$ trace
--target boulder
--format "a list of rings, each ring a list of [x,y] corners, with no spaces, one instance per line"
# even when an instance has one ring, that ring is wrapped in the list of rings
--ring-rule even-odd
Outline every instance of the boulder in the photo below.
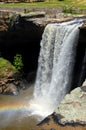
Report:
[[[14,95],[18,95],[18,90],[16,86],[12,83],[11,83],[9,84],[8,84],[4,87],[2,87],[3,91],[3,94]],[[3,88],[4,88],[4,89],[3,90]]]
[[[18,80],[17,82],[18,78],[17,80],[18,76],[17,78],[18,74],[18,73],[14,66],[7,60],[3,58],[0,58],[0,93],[2,94],[17,95],[18,95],[18,82],[17,84]]]
[[[72,91],[71,92],[71,93],[66,95],[64,99],[61,103],[59,107],[55,110],[55,112],[57,115],[61,115],[62,117],[59,121],[60,124],[64,125],[68,123],[75,123],[82,124],[86,124],[86,89],[85,91],[86,87],[86,86],[84,86],[80,88],[80,87],[77,88]]]
[[[39,123],[35,129],[32,130],[70,130],[68,129],[75,130],[83,130],[81,129],[85,130],[86,128],[86,86],[81,86],[83,87],[78,87],[71,91],[70,94],[67,94],[61,103],[57,108],[54,113],[46,118],[40,123]]]
[[[82,29],[86,29],[86,23],[85,23],[79,28]]]
[[[9,81],[8,79],[5,79],[5,81],[2,81],[1,79],[0,84],[0,92],[1,94],[12,95],[18,95],[19,91],[18,90],[18,85],[17,87],[14,83],[15,79],[12,81],[13,80]]]
[[[7,31],[8,29],[8,27],[3,19],[0,19],[0,32],[3,31]]]

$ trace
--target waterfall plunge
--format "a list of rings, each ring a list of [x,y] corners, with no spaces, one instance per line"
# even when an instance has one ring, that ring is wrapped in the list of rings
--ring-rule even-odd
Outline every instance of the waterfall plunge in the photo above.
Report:
[[[59,104],[65,95],[65,94],[69,92],[71,86],[72,76],[75,60],[77,41],[78,42],[79,31],[78,27],[81,26],[82,22],[80,21],[74,20],[70,22],[68,22],[57,24],[51,24],[47,25],[45,29],[42,37],[40,55],[39,54],[38,68],[37,75],[34,92],[34,99],[30,102],[31,104],[31,108],[33,108],[34,109],[32,113],[35,114],[39,115],[44,117],[52,113]]]

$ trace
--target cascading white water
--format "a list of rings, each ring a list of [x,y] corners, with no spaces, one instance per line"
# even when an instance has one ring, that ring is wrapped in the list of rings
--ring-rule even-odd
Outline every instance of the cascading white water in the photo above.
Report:
[[[57,24],[51,24],[47,25],[44,31],[41,43],[41,47],[38,64],[38,68],[37,75],[34,92],[34,98],[31,102],[31,106],[35,109],[34,110],[33,114],[37,114],[45,117],[53,112],[57,106],[61,101],[67,92],[69,92],[71,85],[73,68],[74,68],[75,59],[77,42],[78,41],[79,31],[78,27],[81,26],[82,22],[77,20],[74,20],[74,21]]]

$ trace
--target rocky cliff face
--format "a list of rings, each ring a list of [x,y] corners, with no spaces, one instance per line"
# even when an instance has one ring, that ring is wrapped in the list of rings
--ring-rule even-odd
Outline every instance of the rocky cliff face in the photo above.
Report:
[[[25,75],[29,83],[33,82],[35,79],[35,72],[37,69],[38,58],[40,47],[40,42],[43,30],[43,28],[37,25],[31,21],[26,21],[23,17],[21,18],[19,14],[18,14],[13,11],[0,11],[0,57],[2,57],[8,61],[10,61],[12,65],[13,64],[14,58],[15,55],[16,57],[16,54],[20,54],[22,56],[24,67],[23,72],[24,70],[24,77]],[[0,76],[0,93],[3,94],[12,94],[17,95],[19,90],[19,88],[25,89],[27,85],[26,86],[27,82],[26,80],[22,81],[21,81],[22,79],[17,75],[13,76],[9,75],[11,74],[10,69],[8,69],[8,65],[7,64],[6,69],[4,69],[4,73],[7,75],[2,78]],[[0,68],[0,75],[3,68],[1,66]]]
[[[0,56],[1,56],[13,63],[14,56],[18,53],[22,55],[22,57],[24,65],[24,72],[28,74],[29,73],[37,70],[37,66],[39,53],[40,49],[40,41],[42,37],[42,34],[46,25],[49,23],[63,22],[66,21],[70,20],[74,17],[68,17],[57,19],[59,18],[52,17],[48,17],[46,16],[46,12],[34,12],[26,14],[22,13],[15,12],[14,10],[9,11],[7,10],[2,10],[4,11],[0,11]],[[80,28],[80,30],[79,43],[77,48],[77,52],[76,63],[73,77],[74,77],[72,86],[80,86],[81,84],[84,80],[86,76],[86,73],[83,74],[82,78],[80,77],[82,69],[82,66],[85,54],[86,46],[86,27],[85,25]],[[78,82],[78,81],[80,81],[79,85]],[[84,16],[80,16],[78,17],[82,17]],[[84,18],[85,20],[85,17]]]
[[[23,59],[24,67],[24,71],[27,73],[31,71],[35,71],[37,68],[37,64],[38,58],[40,47],[40,42],[43,30],[43,28],[38,25],[37,25],[31,21],[27,21],[23,18],[19,17],[21,16],[17,14],[15,14],[15,12],[2,11],[0,17],[0,29],[1,27],[0,34],[0,52],[1,56],[13,62],[13,59],[16,54],[17,53],[21,54]]]
[[[57,129],[62,130],[67,130],[71,129],[72,130],[83,130],[81,129],[85,130],[86,128],[86,83],[81,87],[79,87],[75,89],[72,91],[71,92],[71,93],[66,95],[64,99],[61,103],[59,107],[57,108],[53,114],[49,116],[45,119],[39,124],[38,125],[34,130],[59,130]]]

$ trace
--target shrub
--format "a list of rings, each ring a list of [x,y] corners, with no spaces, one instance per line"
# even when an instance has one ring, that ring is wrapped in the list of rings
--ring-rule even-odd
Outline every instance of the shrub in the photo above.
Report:
[[[22,70],[24,65],[22,59],[22,55],[20,54],[16,54],[16,56],[14,56],[14,60],[13,63],[17,70],[20,71]]]
[[[29,10],[25,8],[24,11],[24,13],[29,13],[30,11]]]
[[[73,14],[76,13],[76,12],[73,6],[64,6],[62,12],[65,13],[69,13]]]

